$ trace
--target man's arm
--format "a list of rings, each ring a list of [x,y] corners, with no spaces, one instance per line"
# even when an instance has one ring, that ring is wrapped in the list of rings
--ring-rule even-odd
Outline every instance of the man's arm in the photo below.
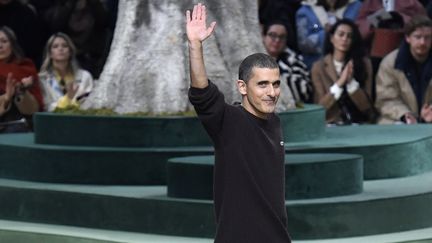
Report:
[[[191,86],[197,88],[204,88],[208,86],[208,80],[205,68],[203,54],[203,49],[202,42],[206,39],[213,33],[216,23],[217,22],[212,22],[208,29],[206,26],[206,11],[205,6],[200,3],[195,5],[191,15],[190,10],[186,11],[186,22],[187,20],[186,28],[189,48],[190,68]]]

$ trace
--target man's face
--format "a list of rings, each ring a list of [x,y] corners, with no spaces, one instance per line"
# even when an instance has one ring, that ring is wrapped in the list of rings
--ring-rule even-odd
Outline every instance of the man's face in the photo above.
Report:
[[[432,28],[430,27],[419,27],[409,35],[405,37],[407,42],[410,46],[410,49],[411,53],[415,59],[420,60],[425,60],[427,57],[431,48],[432,42]]]
[[[261,118],[266,119],[268,115],[274,112],[276,107],[277,102],[280,94],[280,76],[278,67],[274,69],[264,68],[253,68],[252,71],[253,74],[251,79],[247,83],[242,80],[238,80],[238,86],[239,90],[242,95],[242,103],[245,109],[254,115]]]

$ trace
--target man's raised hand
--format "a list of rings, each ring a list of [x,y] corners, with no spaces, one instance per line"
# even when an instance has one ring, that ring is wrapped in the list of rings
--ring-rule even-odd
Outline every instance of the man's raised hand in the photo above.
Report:
[[[206,21],[207,17],[206,10],[205,6],[200,3],[195,5],[191,14],[189,10],[186,11],[186,22],[187,20],[186,29],[189,42],[193,42],[197,41],[202,42],[210,36],[213,32],[216,26],[216,22],[212,22],[208,28],[206,25]]]

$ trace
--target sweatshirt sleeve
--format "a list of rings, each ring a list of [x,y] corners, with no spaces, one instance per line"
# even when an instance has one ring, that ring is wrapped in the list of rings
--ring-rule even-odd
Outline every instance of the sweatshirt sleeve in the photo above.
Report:
[[[216,85],[209,81],[209,85],[205,88],[201,89],[193,87],[190,87],[189,92],[189,99],[191,103],[194,107],[197,114],[200,120],[208,133],[213,140],[215,140],[217,135],[221,131],[223,123],[223,119],[226,105],[223,94],[219,91]]]

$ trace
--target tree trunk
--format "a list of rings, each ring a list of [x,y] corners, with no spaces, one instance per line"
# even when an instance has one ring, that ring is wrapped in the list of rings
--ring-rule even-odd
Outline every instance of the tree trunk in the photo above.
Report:
[[[185,111],[190,109],[187,93],[189,86],[189,68],[187,38],[185,32],[185,11],[193,6],[195,1],[191,0],[130,0],[119,1],[119,13],[110,53],[100,78],[96,83],[95,89],[83,105],[83,108],[111,108],[120,113],[133,112],[139,112],[168,113]],[[239,64],[247,56],[256,52],[264,52],[261,39],[258,18],[257,1],[243,0],[207,0],[203,1],[208,10],[208,22],[217,21],[216,33],[204,43],[204,53],[206,66],[209,79],[216,83],[225,95],[227,102],[241,101],[235,86]]]

